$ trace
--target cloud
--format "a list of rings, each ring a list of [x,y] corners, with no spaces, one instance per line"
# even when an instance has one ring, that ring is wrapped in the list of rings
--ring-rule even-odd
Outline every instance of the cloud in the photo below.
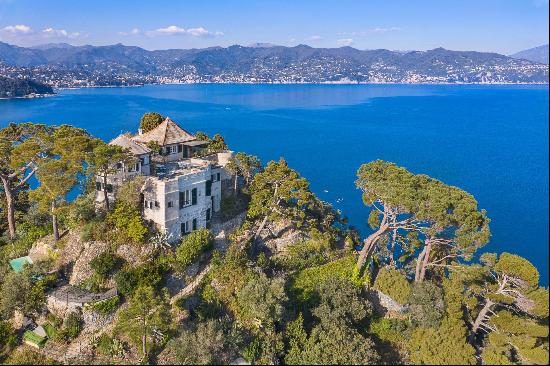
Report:
[[[127,32],[118,32],[118,34],[124,36],[128,36],[137,35],[141,33],[141,30],[138,28],[133,28],[131,31]]]
[[[223,32],[211,32],[202,27],[198,27],[200,28],[192,28],[187,30],[187,33],[193,36],[198,37],[209,37],[224,36]]]
[[[322,40],[322,37],[318,35],[314,35],[306,39],[306,41],[317,41]]]
[[[10,25],[0,29],[1,33],[8,33],[14,35],[26,35],[31,34],[34,32],[31,27],[24,25]]]
[[[362,37],[374,34],[382,34],[392,32],[400,31],[402,29],[398,27],[388,27],[376,26],[378,27],[373,27],[366,30],[361,31],[345,32],[340,32],[336,34],[340,36]]]
[[[155,30],[149,31],[146,34],[149,36],[184,35],[190,35],[196,37],[202,37],[202,38],[223,36],[225,33],[217,31],[216,32],[212,32],[208,30],[203,27],[192,28],[186,29],[175,25],[171,25],[164,28],[160,28]]]
[[[47,42],[59,42],[86,36],[79,32],[70,32],[64,29],[60,29],[52,27],[46,28],[40,31],[36,31],[29,26],[19,24],[21,25],[10,25],[0,28],[0,35],[4,40],[16,43],[16,44],[31,45]]]
[[[148,32],[148,34],[153,35],[169,35],[182,34],[186,32],[185,29],[174,25],[172,25],[165,28],[161,28],[151,31]]]
[[[344,39],[339,39],[337,40],[337,44],[340,46],[349,46],[353,45],[354,41],[352,38],[346,38]]]
[[[45,29],[41,32],[44,37],[49,38],[76,38],[80,36],[82,34],[79,32],[68,32],[64,29],[55,29],[50,27]]]

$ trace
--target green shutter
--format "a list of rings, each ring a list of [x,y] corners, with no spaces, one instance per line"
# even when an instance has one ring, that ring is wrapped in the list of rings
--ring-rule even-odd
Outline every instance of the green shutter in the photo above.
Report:
[[[197,220],[195,217],[192,221],[192,229],[195,230],[197,229]]]
[[[207,180],[209,181],[206,181],[206,185],[205,196],[210,196],[211,194],[212,181],[211,180]]]
[[[196,205],[197,203],[197,188],[193,188],[192,191],[192,205]]]

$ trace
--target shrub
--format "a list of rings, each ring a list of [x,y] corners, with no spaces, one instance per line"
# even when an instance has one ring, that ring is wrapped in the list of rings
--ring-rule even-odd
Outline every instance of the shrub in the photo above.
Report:
[[[93,259],[90,263],[91,268],[95,271],[95,273],[103,279],[107,278],[110,275],[120,268],[124,262],[122,258],[114,253],[108,251],[102,253],[98,256]]]
[[[163,275],[167,268],[164,262],[153,261],[152,262],[148,262],[140,266],[119,271],[115,276],[115,280],[117,284],[117,288],[120,293],[125,296],[131,296],[138,287],[145,286],[158,287],[162,280]]]
[[[176,251],[176,261],[181,268],[184,268],[192,263],[204,252],[208,250],[213,246],[214,238],[212,234],[209,230],[203,228],[193,231],[182,239],[182,242]]]
[[[351,256],[336,260],[320,266],[305,269],[297,273],[291,281],[291,292],[294,298],[301,302],[310,302],[317,286],[334,277],[338,277],[350,280],[351,282],[356,260],[352,255]],[[364,279],[358,282],[354,282],[354,285],[361,286]]]
[[[93,303],[89,305],[89,308],[104,315],[110,314],[114,312],[117,308],[119,303],[119,296],[115,296],[111,298],[103,301]]]
[[[96,214],[95,211],[94,201],[93,197],[78,197],[68,208],[68,213],[66,219],[67,225],[72,229],[76,228],[80,226],[84,223],[88,223],[94,219]]]
[[[396,269],[388,267],[383,267],[379,272],[374,283],[374,289],[375,289],[389,296],[400,304],[405,304],[407,301],[411,292],[411,285],[404,275]]]
[[[110,356],[111,354],[111,349],[113,342],[113,338],[108,335],[105,333],[98,337],[95,344],[96,348],[99,352],[101,354],[105,356]]]
[[[109,213],[109,221],[113,223],[115,227],[126,235],[126,237],[136,242],[142,242],[148,230],[143,221],[140,212],[138,208],[122,202],[118,202],[114,210]]]
[[[63,324],[63,327],[56,334],[57,338],[66,342],[69,342],[77,337],[80,333],[83,327],[84,323],[82,318],[80,314],[72,312],[68,315]]]
[[[16,344],[17,338],[16,334],[14,330],[9,323],[4,321],[0,321],[0,362],[2,362],[5,355],[7,355]]]
[[[424,327],[430,327],[434,328],[439,327],[442,320],[445,314],[445,305],[443,295],[443,290],[431,282],[425,281],[424,282],[415,284],[409,297],[409,313],[414,324]]]

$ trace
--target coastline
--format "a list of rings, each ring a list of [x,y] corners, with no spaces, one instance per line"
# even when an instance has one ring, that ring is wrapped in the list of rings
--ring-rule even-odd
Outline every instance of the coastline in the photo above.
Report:
[[[154,85],[184,85],[207,84],[247,85],[494,85],[498,86],[517,85],[523,85],[528,86],[532,85],[539,86],[550,86],[550,82],[534,82],[530,83],[526,82],[446,82],[390,82],[223,82],[202,81],[198,82],[177,82],[155,83],[136,84],[124,85],[98,85],[90,86],[68,87],[55,87],[55,90],[73,90],[99,88],[136,88]]]
[[[11,97],[0,97],[0,100],[4,100],[23,99],[32,99],[43,98],[52,97],[57,95],[57,93],[49,93],[47,94],[31,94],[23,96]]]

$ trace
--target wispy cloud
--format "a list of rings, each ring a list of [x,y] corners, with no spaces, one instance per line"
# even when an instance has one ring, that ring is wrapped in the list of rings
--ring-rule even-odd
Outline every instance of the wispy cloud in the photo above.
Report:
[[[337,40],[337,44],[340,46],[349,46],[353,45],[354,41],[352,38],[345,38],[343,39],[339,39]]]
[[[67,39],[75,38],[79,37],[82,34],[79,32],[68,32],[64,29],[55,29],[50,27],[45,29],[41,32],[44,37],[49,38],[69,38]]]
[[[138,28],[134,28],[128,32],[123,32],[125,31],[118,32],[119,35],[126,36],[133,36],[141,34],[141,30]]]
[[[7,33],[15,35],[25,35],[32,34],[33,32],[32,28],[28,26],[24,25],[10,25],[0,29],[0,32],[5,33]]]
[[[360,31],[344,32],[340,32],[336,35],[342,36],[361,37],[362,37],[374,34],[383,34],[385,33],[401,31],[401,28],[397,27],[388,27],[376,26],[378,27],[373,27],[366,30]]]
[[[192,28],[186,29],[175,25],[171,25],[164,28],[160,28],[146,32],[147,36],[159,36],[182,35],[190,35],[196,37],[208,38],[209,37],[219,37],[224,35],[224,33],[219,31],[212,32],[208,30],[203,27]]]
[[[305,40],[308,41],[318,41],[324,39],[320,36],[318,35],[314,35],[309,37]]]
[[[29,44],[44,42],[61,41],[78,38],[85,36],[80,32],[70,32],[64,29],[49,27],[37,32],[29,26],[20,24],[18,25],[10,25],[0,28],[0,36],[7,41],[18,42]]]

